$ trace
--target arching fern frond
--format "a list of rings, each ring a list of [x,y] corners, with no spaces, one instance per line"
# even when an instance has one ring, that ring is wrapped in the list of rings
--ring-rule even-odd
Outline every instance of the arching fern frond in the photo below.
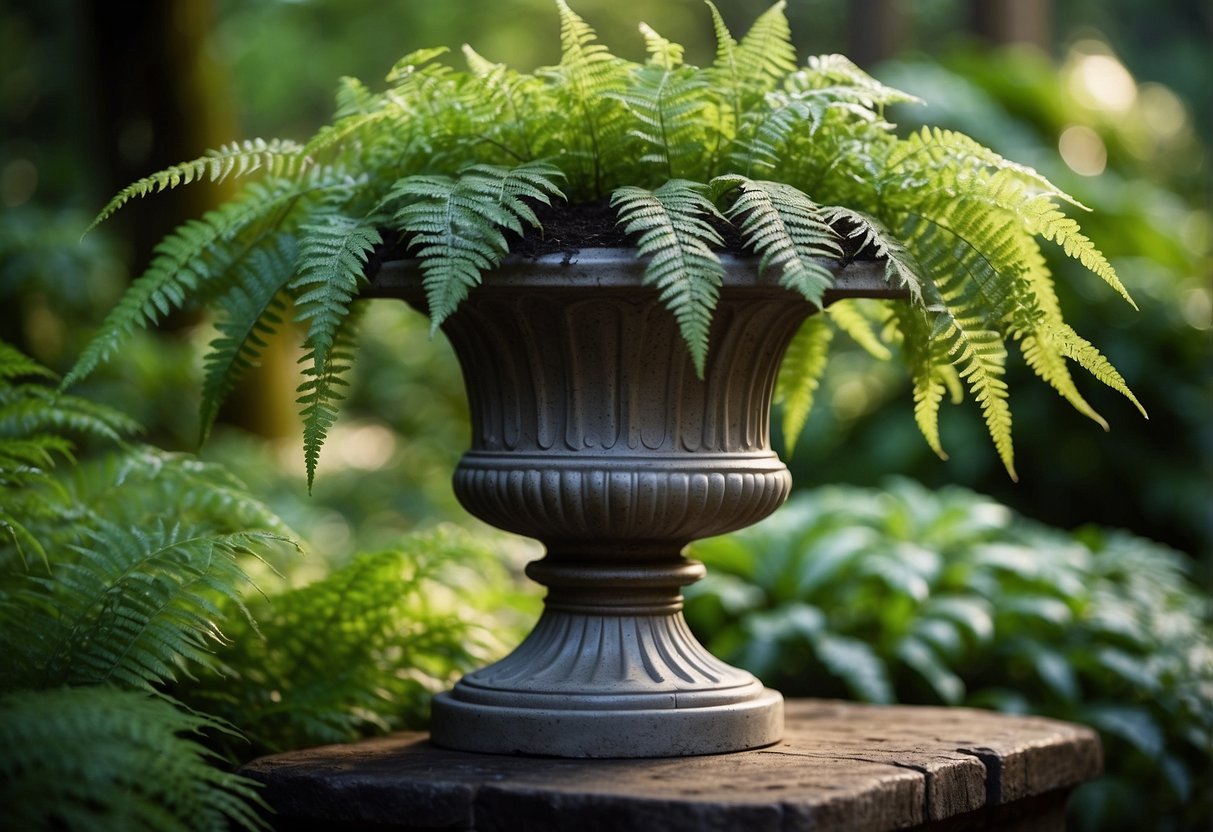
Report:
[[[782,429],[786,454],[791,457],[812,408],[817,390],[828,361],[829,347],[833,337],[833,330],[822,315],[811,317],[803,323],[789,345],[779,369],[776,383],[774,402],[783,406]]]
[[[137,181],[118,192],[97,215],[86,230],[86,234],[132,199],[198,181],[221,182],[230,177],[240,177],[260,171],[269,176],[280,177],[292,177],[306,166],[308,158],[302,146],[289,140],[275,139],[268,141],[258,138],[229,144],[218,149],[209,151],[200,158],[173,166]]]
[[[378,216],[355,219],[336,213],[325,212],[302,227],[303,236],[294,270],[296,276],[288,285],[296,307],[295,321],[306,325],[305,345],[311,350],[315,365],[325,365],[338,328],[348,313],[349,306],[365,282],[364,269],[371,251],[382,242]]]
[[[487,546],[462,533],[444,527],[405,539],[400,550],[361,554],[315,583],[249,601],[257,626],[238,621],[218,656],[228,670],[227,676],[209,672],[183,691],[191,704],[239,723],[258,753],[353,740],[366,733],[402,727],[418,727],[433,692],[450,684],[457,673],[473,663],[478,644],[466,619],[452,614],[452,606],[434,602],[433,583],[440,569],[455,561],[471,568],[490,568],[499,562]],[[444,580],[448,591],[459,586]]]
[[[825,310],[825,316],[835,327],[845,333],[872,357],[881,360],[888,360],[893,356],[874,327],[874,322],[871,318],[874,308],[861,298],[837,300]],[[880,309],[887,311],[887,305],[881,304]]]
[[[819,217],[820,208],[805,194],[792,186],[777,182],[752,180],[738,175],[727,175],[713,180],[710,184],[717,191],[736,191],[737,195],[725,214],[739,229],[745,244],[760,256],[759,270],[765,273],[771,266],[780,270],[780,284],[799,293],[816,306],[823,307],[823,292],[833,284],[833,274],[824,263],[841,259],[843,253],[834,230]]]
[[[282,325],[285,306],[282,297],[284,287],[293,276],[297,252],[294,237],[280,233],[273,242],[251,252],[239,268],[239,277],[217,301],[222,316],[215,324],[218,335],[210,344],[203,363],[203,380],[199,416],[199,445],[206,441],[222,403],[247,371],[256,366],[269,336]]]
[[[341,310],[323,361],[318,360],[316,348],[311,348],[299,361],[305,366],[302,372],[304,380],[297,389],[303,424],[305,464],[309,493],[313,483],[320,453],[329,429],[336,420],[339,403],[344,399],[343,388],[348,387],[346,377],[352,364],[354,346],[360,311],[352,304]]]
[[[933,330],[930,311],[898,303],[892,307],[902,338],[903,356],[913,384],[914,416],[916,424],[928,445],[940,459],[946,460],[948,456],[943,447],[939,430],[939,414],[944,395],[951,391],[953,404],[959,404],[963,399],[963,392],[955,369],[950,362],[946,343],[932,338]]]
[[[707,185],[683,180],[672,180],[653,191],[633,186],[618,188],[610,199],[627,234],[637,235],[638,256],[651,258],[645,269],[644,284],[657,286],[662,301],[676,318],[698,374],[702,377],[708,348],[708,335],[712,312],[716,304],[724,270],[711,246],[721,246],[723,241],[707,219],[719,215],[707,196]]]
[[[184,832],[222,832],[229,829],[267,830],[255,807],[265,808],[257,793],[257,783],[216,766],[213,754],[191,736],[214,732],[227,733],[231,730],[217,721],[180,708],[162,697],[110,688],[65,688],[47,691],[26,691],[0,696],[0,799],[5,807],[5,821],[10,828],[25,830],[74,829],[110,832],[177,830]]]
[[[918,97],[882,84],[843,55],[829,54],[810,57],[805,68],[788,77],[788,87],[797,91],[812,91],[819,96],[826,97],[841,104],[855,104],[867,110],[878,111],[886,105],[901,103],[923,103]]]
[[[860,249],[870,249],[874,257],[885,260],[885,278],[892,285],[907,289],[916,303],[922,303],[924,281],[920,275],[921,268],[911,251],[881,223],[873,217],[862,212],[840,206],[828,206],[822,209],[822,218],[834,228],[841,226],[846,236],[858,240]]]
[[[292,552],[297,549],[291,541],[298,535],[265,503],[251,495],[244,483],[222,466],[201,460],[189,454],[173,453],[147,446],[139,445],[120,453],[78,466],[63,480],[66,496],[78,514],[105,518],[111,523],[134,528],[153,525],[161,520],[158,514],[165,505],[172,505],[175,520],[200,531],[207,530],[214,534],[232,534],[245,531],[268,532],[286,544],[259,548],[257,556],[262,557],[269,553]]]
[[[183,307],[188,301],[202,302],[225,288],[222,280],[231,265],[243,255],[245,249],[229,241],[251,226],[273,215],[299,194],[300,184],[287,180],[275,180],[268,184],[252,183],[242,197],[204,215],[201,219],[188,221],[154,247],[156,256],[144,274],[135,281],[119,303],[107,316],[100,328],[60,386],[66,388],[90,375],[99,364],[109,359],[135,329],[152,326],[171,311]]]
[[[62,685],[109,685],[148,690],[194,665],[208,666],[213,662],[212,647],[224,638],[216,623],[222,619],[217,604],[222,598],[237,604],[247,579],[239,560],[280,539],[259,531],[219,534],[185,525],[156,522],[139,526],[123,526],[99,520],[86,533],[73,560],[56,559],[49,577],[28,575],[21,586],[0,600],[0,619],[4,624],[6,647],[13,659],[15,687],[46,689]]]
[[[433,332],[467,295],[468,290],[480,283],[482,273],[498,265],[509,249],[503,229],[522,234],[525,225],[538,226],[538,220],[526,199],[548,204],[553,196],[564,197],[554,181],[562,174],[547,163],[531,162],[510,168],[477,164],[464,170],[458,178],[439,176],[410,176],[400,181],[393,189],[391,198],[404,203],[394,216],[397,228],[410,236],[410,247],[420,259]]]
[[[727,73],[734,78],[733,97],[745,108],[751,101],[776,88],[786,75],[795,70],[797,63],[795,49],[792,44],[790,28],[784,10],[787,4],[781,0],[759,16],[735,49],[726,51],[731,52],[734,69]]]

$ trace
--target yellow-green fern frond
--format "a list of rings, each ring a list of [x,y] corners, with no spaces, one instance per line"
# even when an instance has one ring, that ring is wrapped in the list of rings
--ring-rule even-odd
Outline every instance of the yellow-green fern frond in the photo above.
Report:
[[[1051,333],[1055,340],[1060,351],[1092,374],[1096,379],[1120,393],[1130,400],[1144,417],[1148,418],[1148,414],[1143,406],[1129,388],[1121,375],[1095,347],[1080,336],[1068,324],[1063,324]]]
[[[788,77],[788,85],[790,89],[802,91],[811,90],[822,96],[827,96],[842,104],[856,104],[868,110],[877,110],[887,105],[898,103],[924,103],[917,97],[883,84],[864,71],[843,55],[829,54],[809,57],[805,68]]]
[[[902,336],[902,354],[913,384],[914,416],[917,427],[931,449],[941,459],[947,460],[948,456],[943,447],[939,429],[939,414],[944,395],[951,390],[953,403],[959,403],[964,391],[959,385],[954,368],[950,363],[943,343],[932,338],[932,328],[926,310],[897,303],[893,308],[893,313]]]
[[[739,229],[746,245],[760,255],[759,270],[764,273],[771,267],[780,268],[780,284],[801,294],[817,307],[823,306],[823,294],[833,283],[833,275],[826,264],[841,259],[843,253],[836,234],[820,217],[820,209],[807,195],[793,187],[779,182],[757,181],[733,174],[713,179],[710,186],[717,192],[736,192],[737,196],[725,214]]]
[[[869,314],[873,307],[861,298],[837,300],[825,310],[827,319],[837,328],[846,334],[872,357],[881,360],[889,360],[893,354],[882,341]]]
[[[826,367],[833,330],[821,315],[811,317],[803,323],[790,343],[778,371],[774,401],[783,406],[782,430],[787,456],[791,457],[814,403],[815,395]]]
[[[259,138],[230,144],[208,152],[200,158],[173,166],[131,184],[116,194],[98,214],[86,229],[86,234],[132,199],[198,181],[220,182],[230,177],[240,177],[260,171],[270,176],[286,177],[295,175],[304,167],[308,158],[302,146],[288,140],[275,139],[268,141]]]
[[[657,286],[661,300],[675,316],[698,375],[702,378],[708,349],[708,331],[725,270],[712,247],[724,245],[722,239],[708,221],[708,217],[719,215],[707,196],[708,186],[683,180],[672,180],[653,191],[633,186],[618,188],[611,197],[611,204],[618,209],[619,221],[629,235],[637,235],[638,256],[651,258],[645,268],[644,284]]]
[[[562,0],[557,0],[561,23],[562,58],[556,73],[558,83],[556,92],[566,110],[567,128],[559,138],[564,147],[552,149],[569,153],[579,169],[569,174],[575,192],[595,196],[602,195],[604,188],[604,166],[610,153],[618,149],[618,138],[622,131],[623,107],[615,98],[627,87],[627,63],[613,55],[606,47],[598,42],[594,30]]]
[[[329,430],[336,419],[340,402],[345,398],[344,391],[349,385],[346,379],[353,360],[353,346],[360,317],[359,310],[354,303],[345,307],[332,332],[332,341],[323,358],[319,361],[315,345],[300,359],[304,380],[297,388],[298,397],[296,401],[301,407],[300,413],[303,423],[305,464],[309,493],[313,484],[320,452]]]

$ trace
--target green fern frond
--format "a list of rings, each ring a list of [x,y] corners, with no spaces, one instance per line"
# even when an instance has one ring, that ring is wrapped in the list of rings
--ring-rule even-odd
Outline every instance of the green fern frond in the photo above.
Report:
[[[471,71],[484,89],[487,108],[482,127],[490,139],[517,162],[533,161],[541,136],[554,132],[551,124],[559,115],[539,103],[545,90],[542,80],[532,75],[523,74],[502,64],[490,62],[465,43],[463,51]]]
[[[796,69],[797,61],[795,50],[791,40],[791,32],[784,10],[787,4],[782,0],[758,17],[747,33],[732,52],[740,100],[744,107],[748,99],[759,97],[776,88],[785,76]]]
[[[902,336],[903,356],[913,384],[914,418],[920,432],[933,452],[943,461],[949,458],[943,447],[939,429],[939,412],[945,393],[952,389],[954,403],[958,403],[964,394],[943,343],[932,339],[932,328],[927,310],[898,303],[892,310]]]
[[[1137,305],[1119,279],[1114,269],[1104,256],[1080,230],[1078,222],[1062,213],[1053,203],[1050,194],[1041,194],[1026,202],[1020,203],[1015,213],[1024,218],[1028,232],[1060,245],[1066,255],[1079,261],[1082,265],[1105,281],[1110,286],[1136,310]]]
[[[305,463],[310,494],[320,453],[329,429],[336,420],[339,403],[345,398],[341,388],[349,387],[346,378],[352,364],[354,342],[359,316],[358,311],[352,304],[338,323],[324,362],[318,362],[315,349],[310,350],[300,359],[300,363],[306,365],[302,372],[304,380],[297,389],[298,397],[295,402],[303,407],[300,412],[303,422]]]
[[[788,82],[792,90],[812,90],[819,95],[827,96],[840,103],[854,103],[868,110],[877,110],[891,104],[904,103],[924,103],[918,97],[882,84],[843,55],[829,54],[810,57],[805,68],[789,77]]]
[[[30,358],[8,343],[0,340],[0,385],[18,378],[38,377],[49,379],[56,378],[54,372]]]
[[[337,214],[324,213],[302,227],[303,236],[294,270],[296,275],[288,286],[296,307],[295,321],[307,326],[304,344],[311,350],[314,364],[319,367],[327,363],[337,329],[346,316],[350,305],[366,281],[364,270],[371,251],[383,241],[376,217],[354,219]]]
[[[390,84],[398,88],[405,85],[421,71],[437,69],[445,73],[450,70],[445,67],[426,66],[449,52],[448,47],[430,47],[416,50],[407,54],[398,60],[389,71],[385,80]]]
[[[443,605],[434,604],[431,590],[438,571],[451,562],[477,569],[496,562],[491,551],[465,533],[442,528],[409,537],[399,550],[360,555],[315,583],[251,601],[257,629],[239,622],[219,654],[227,675],[208,673],[188,689],[193,704],[239,723],[257,751],[272,751],[352,740],[366,733],[405,726],[418,727],[433,692],[449,685],[456,673],[472,665],[477,644],[468,626]]]
[[[155,247],[156,256],[144,274],[135,281],[119,303],[107,316],[101,327],[61,384],[61,388],[67,388],[82,380],[113,355],[135,329],[152,326],[174,309],[181,308],[189,301],[203,301],[224,288],[221,279],[230,267],[243,253],[243,249],[229,243],[237,235],[280,210],[299,194],[300,185],[288,180],[278,180],[269,184],[253,183],[240,198],[206,214],[199,220],[189,220]]]
[[[836,301],[825,310],[826,318],[838,329],[845,333],[872,357],[878,360],[889,360],[892,356],[891,351],[882,341],[866,311],[873,308],[862,299],[855,298]],[[888,309],[883,303],[880,309]]]
[[[846,236],[858,240],[860,249],[870,248],[874,257],[885,260],[885,278],[891,285],[906,289],[916,303],[922,303],[924,281],[920,275],[921,269],[912,252],[880,222],[868,214],[841,206],[828,206],[822,209],[821,217],[832,226],[842,226]]]
[[[637,256],[650,258],[645,270],[644,284],[657,286],[661,300],[675,316],[699,377],[703,377],[711,318],[725,270],[711,246],[723,246],[723,241],[708,221],[709,217],[720,216],[708,198],[706,185],[682,180],[672,180],[653,191],[633,186],[618,188],[610,198],[626,233],[637,236]]]
[[[199,530],[208,530],[215,534],[233,534],[245,531],[264,531],[274,536],[268,542],[285,544],[259,549],[259,555],[298,550],[291,541],[298,536],[271,508],[251,495],[243,482],[220,465],[202,461],[192,455],[168,452],[148,446],[136,446],[123,453],[108,455],[103,459],[76,467],[65,481],[66,497],[79,512],[105,518],[112,523],[133,528],[152,525],[160,520],[156,513],[165,505],[173,506],[174,520]]]
[[[410,246],[421,261],[432,332],[452,313],[472,288],[480,283],[482,273],[498,265],[509,249],[503,228],[522,234],[525,225],[538,226],[538,220],[526,199],[550,205],[551,198],[564,196],[553,180],[560,177],[560,172],[547,163],[531,162],[510,168],[478,164],[464,170],[457,179],[440,176],[411,176],[401,180],[393,189],[391,198],[405,203],[394,216],[397,228],[410,236]]]
[[[257,364],[268,337],[282,324],[285,305],[282,299],[283,290],[293,275],[297,253],[294,237],[280,233],[272,243],[252,251],[240,267],[239,277],[217,301],[223,316],[214,324],[219,335],[211,342],[203,363],[203,380],[199,416],[199,445],[207,439],[221,405],[245,373]]]
[[[822,316],[812,316],[802,324],[789,345],[779,369],[775,389],[775,403],[783,405],[782,429],[786,454],[791,457],[813,405],[816,391],[826,367],[833,330]]]
[[[738,175],[727,175],[713,180],[710,184],[716,192],[733,189],[739,193],[725,214],[739,229],[745,244],[760,256],[759,268],[764,274],[770,266],[780,269],[780,284],[799,293],[818,308],[823,307],[823,294],[833,283],[833,273],[822,263],[841,259],[843,252],[837,242],[837,234],[819,217],[820,207],[797,188],[779,182],[755,181]]]
[[[676,178],[679,172],[695,171],[703,167],[705,140],[701,112],[707,104],[707,76],[693,68],[681,66],[681,47],[670,43],[642,24],[647,31],[646,37],[660,41],[649,63],[634,73],[627,89],[616,95],[626,106],[633,119],[629,134],[639,140],[644,150],[638,160],[643,164],[652,164],[665,178]]]
[[[961,176],[966,172],[973,174],[985,171],[1001,171],[1006,180],[1016,182],[1024,191],[1062,199],[1085,210],[1090,210],[1032,168],[1009,160],[964,134],[940,128],[924,127],[898,144],[886,161],[886,177],[900,179],[900,189],[914,189],[916,180],[914,174],[929,180],[931,171],[945,172],[951,176]]]
[[[682,65],[683,61],[684,47],[665,38],[658,33],[648,23],[640,22],[639,29],[645,41],[650,62],[666,70],[672,70]]]
[[[268,141],[259,138],[232,143],[208,152],[200,158],[173,166],[132,183],[114,196],[86,228],[85,235],[132,199],[198,181],[222,182],[230,177],[242,177],[258,171],[274,177],[290,177],[296,175],[307,163],[308,158],[302,146],[289,140],[275,139]]]
[[[222,832],[229,829],[268,830],[257,809],[266,807],[257,794],[258,783],[218,768],[212,754],[191,736],[230,730],[214,720],[185,710],[158,696],[107,688],[15,692],[0,698],[0,800],[4,803],[6,826],[20,830],[86,829],[98,832],[153,832],[164,829],[185,832]]]
[[[573,192],[595,197],[604,193],[604,166],[612,150],[617,148],[617,136],[622,130],[622,108],[615,98],[627,85],[626,63],[610,53],[606,47],[598,42],[594,30],[572,11],[564,0],[557,0],[561,26],[562,58],[556,73],[558,81],[556,92],[566,113],[567,129],[560,135],[560,142],[567,147],[556,146],[553,150],[566,152],[576,166],[576,171],[568,171]]]
[[[1007,386],[1003,378],[1006,360],[1005,346],[998,332],[976,328],[981,322],[945,314],[938,317],[933,336],[941,341],[960,378],[965,382],[979,405],[988,430],[1000,459],[1012,480],[1017,480],[1011,431],[1012,420],[1008,402]]]
[[[119,442],[141,430],[139,424],[121,412],[83,398],[61,393],[35,384],[10,386],[0,386],[0,441],[7,437],[26,438],[49,432],[53,434],[72,434],[112,442]]]
[[[61,685],[110,685],[149,690],[193,666],[211,666],[213,645],[224,640],[218,625],[220,599],[236,602],[248,581],[239,560],[278,540],[274,534],[247,532],[220,535],[182,525],[155,524],[125,527],[99,520],[76,548],[74,560],[57,559],[49,577],[25,576],[25,584],[0,601],[0,614],[15,667],[15,679],[20,687],[46,689]]]

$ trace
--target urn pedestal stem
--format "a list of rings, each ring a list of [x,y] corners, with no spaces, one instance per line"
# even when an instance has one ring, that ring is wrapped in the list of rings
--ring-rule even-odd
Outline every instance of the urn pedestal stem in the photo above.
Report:
[[[690,541],[743,528],[772,513],[787,497],[792,484],[787,469],[770,448],[769,417],[776,372],[788,343],[815,306],[763,276],[749,260],[731,260],[713,320],[705,376],[697,377],[674,318],[642,282],[643,266],[629,250],[604,250],[509,263],[486,277],[443,325],[463,369],[472,422],[472,444],[454,473],[455,494],[468,511],[495,526],[539,539],[547,551],[526,573],[548,589],[544,612],[529,637],[507,658],[468,675],[433,701],[432,739],[436,744],[460,750],[580,757],[662,757],[744,750],[777,742],[782,732],[782,697],[745,672],[714,658],[691,634],[682,615],[682,587],[703,577],[704,566],[681,555]],[[410,263],[387,263],[376,277],[373,291],[424,307],[420,276]],[[874,263],[842,271],[826,302],[840,296],[895,296]]]

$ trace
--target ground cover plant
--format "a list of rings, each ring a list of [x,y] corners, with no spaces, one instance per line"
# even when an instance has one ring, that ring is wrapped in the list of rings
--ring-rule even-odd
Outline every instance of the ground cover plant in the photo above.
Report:
[[[1042,714],[1091,725],[1102,733],[1106,776],[1080,789],[1071,805],[1072,822],[1080,829],[1201,829],[1213,810],[1213,628],[1207,598],[1192,579],[1192,563],[1175,551],[1125,533],[1089,528],[1070,535],[1029,521],[993,500],[956,487],[934,492],[900,479],[881,489],[831,486],[793,497],[777,514],[752,529],[695,544],[691,550],[709,566],[707,578],[688,589],[688,619],[716,655],[748,669],[788,695],[838,696],[866,701],[968,705]]]
[[[1028,366],[1082,413],[1106,424],[1079,392],[1066,364],[1072,360],[1137,403],[1119,373],[1063,320],[1040,244],[1053,243],[1129,299],[1111,266],[1065,211],[1082,208],[1043,177],[956,132],[928,128],[900,138],[884,117],[885,107],[912,98],[874,80],[841,56],[814,57],[801,67],[791,46],[782,2],[762,14],[739,42],[709,2],[718,47],[710,68],[687,65],[680,45],[641,25],[649,59],[639,64],[612,55],[582,19],[560,0],[561,64],[525,73],[494,63],[465,46],[466,71],[447,66],[442,48],[413,51],[393,66],[382,93],[349,78],[340,84],[336,117],[306,142],[256,139],[232,144],[140,180],[118,193],[96,218],[99,223],[130,200],[195,181],[261,176],[227,204],[185,225],[161,242],[151,266],[116,307],[63,383],[70,387],[116,353],[127,335],[184,305],[209,304],[220,312],[219,333],[205,362],[200,433],[205,438],[225,395],[290,315],[305,332],[305,381],[299,389],[309,483],[336,410],[353,355],[358,299],[378,250],[403,251],[419,258],[432,325],[436,328],[527,231],[541,233],[537,210],[552,203],[606,203],[646,263],[646,279],[677,319],[695,366],[701,371],[709,356],[708,329],[724,268],[719,256],[728,236],[808,301],[818,303],[832,279],[829,266],[845,263],[859,248],[885,260],[887,280],[913,298],[893,305],[840,304],[807,323],[790,350],[778,383],[789,435],[803,426],[834,330],[841,328],[883,358],[896,343],[913,379],[916,422],[931,448],[944,455],[937,424],[942,400],[973,395],[1006,471],[1015,472],[1005,368],[1008,342],[1018,344]]]

